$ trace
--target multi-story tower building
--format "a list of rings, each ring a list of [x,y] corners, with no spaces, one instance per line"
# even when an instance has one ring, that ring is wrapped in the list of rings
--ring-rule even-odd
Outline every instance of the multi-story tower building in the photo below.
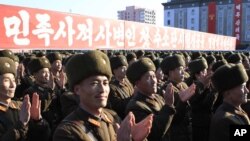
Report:
[[[164,25],[167,26],[177,27],[181,28],[188,29],[205,32],[237,37],[237,45],[250,44],[250,0],[172,0],[163,4],[164,8]]]
[[[127,8],[126,6],[126,10],[118,11],[118,18],[119,20],[123,20],[134,21],[144,23],[155,24],[156,22],[156,14],[154,10],[147,9],[145,8],[141,8],[133,6],[128,6]]]

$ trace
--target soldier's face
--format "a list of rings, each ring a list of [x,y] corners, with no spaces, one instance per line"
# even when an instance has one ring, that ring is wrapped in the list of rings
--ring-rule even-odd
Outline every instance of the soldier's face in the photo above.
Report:
[[[61,60],[55,60],[51,65],[51,69],[58,71],[60,71],[62,68],[62,64]]]
[[[177,82],[178,83],[182,82],[183,80],[184,82],[184,68],[185,67],[181,66],[177,68],[172,71],[170,71],[170,74],[173,79],[173,81]]]
[[[164,75],[161,68],[160,67],[156,70],[156,74],[157,80],[163,80],[164,76]]]
[[[242,104],[247,102],[247,98],[249,91],[246,86],[246,83],[244,83],[234,88],[232,88],[227,96],[227,100],[228,98],[233,104],[238,105]]]
[[[147,95],[155,94],[157,91],[157,79],[154,71],[149,71],[145,73],[141,78],[141,79],[136,82],[136,86],[140,89],[140,91]]]
[[[9,99],[14,97],[14,95],[16,87],[16,83],[14,75],[11,73],[7,73],[0,76],[0,97],[1,97],[0,99]]]
[[[74,91],[80,98],[80,105],[84,105],[82,106],[89,109],[86,110],[90,110],[93,111],[101,108],[106,106],[107,105],[107,101],[110,90],[108,78],[106,76],[100,75],[96,75],[98,76],[91,76],[85,79],[74,87]]]
[[[127,66],[122,66],[118,68],[114,70],[113,70],[115,78],[119,81],[123,80],[126,76]]]
[[[34,74],[34,75],[36,82],[43,84],[47,84],[49,82],[50,76],[50,72],[48,68],[44,68],[40,70]]]

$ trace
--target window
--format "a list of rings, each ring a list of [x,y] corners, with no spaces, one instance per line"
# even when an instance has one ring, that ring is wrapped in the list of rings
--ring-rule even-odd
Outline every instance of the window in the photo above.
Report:
[[[170,25],[171,21],[170,23],[170,20],[167,20],[167,25]]]

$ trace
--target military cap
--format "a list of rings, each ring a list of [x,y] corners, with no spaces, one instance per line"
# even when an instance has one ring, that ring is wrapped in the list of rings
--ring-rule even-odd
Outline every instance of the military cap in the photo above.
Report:
[[[212,69],[213,73],[214,72],[220,67],[228,63],[227,62],[224,58],[223,60],[220,60],[213,64]]]
[[[183,52],[183,56],[186,58],[190,57],[191,56],[187,53],[189,52]]]
[[[157,70],[159,68],[161,63],[163,59],[161,58],[157,58],[159,59],[155,59],[153,62]]]
[[[210,55],[206,57],[207,64],[209,65],[216,62],[216,58],[212,55]]]
[[[110,66],[110,62],[108,56],[102,52],[97,50],[93,51],[90,51],[84,54],[78,54],[74,56],[71,57],[66,64],[66,74],[68,78],[69,87],[72,91],[75,85],[79,83],[83,80],[91,76],[98,75],[105,75],[110,81],[112,74],[111,68]]]
[[[13,55],[13,58],[14,62],[19,62],[19,57],[15,55]]]
[[[133,52],[132,52],[128,54],[127,55],[126,57],[128,62],[130,62],[133,58],[137,58],[136,54]]]
[[[45,52],[44,51],[40,51],[36,53],[36,57],[41,57],[46,56]]]
[[[17,72],[14,61],[11,59],[7,57],[0,57],[0,75],[7,74],[5,73],[10,73],[14,74],[15,77],[16,75],[16,70]]]
[[[191,59],[194,60],[198,58],[202,57],[202,56],[201,52],[193,52],[191,56]]]
[[[7,57],[13,60],[15,60],[15,57],[13,56],[15,56],[13,52],[10,50],[1,50],[0,53],[0,57]]]
[[[35,58],[31,60],[30,61],[28,64],[28,69],[31,74],[33,74],[44,68],[49,68],[50,70],[51,65],[48,59],[43,57],[38,57],[40,58]]]
[[[197,59],[190,62],[188,65],[189,70],[191,74],[195,74],[198,73],[203,70],[208,68],[207,61],[202,57],[201,59]]]
[[[62,55],[58,52],[52,52],[54,53],[50,53],[45,57],[47,57],[51,64],[55,61],[57,60],[61,60],[62,62]]]
[[[165,57],[167,58],[164,58],[160,66],[164,74],[168,75],[169,71],[172,70],[173,70],[181,66],[185,66],[185,62],[183,56],[175,54],[176,55]]]
[[[230,58],[228,57],[234,53],[230,51],[231,52],[227,52],[224,54],[224,58],[226,59]]]
[[[137,58],[143,57],[145,53],[146,52],[142,50],[138,50],[136,53]]]
[[[231,89],[248,81],[248,77],[243,65],[241,64],[226,64],[217,69],[214,73],[211,79],[213,84],[215,87],[219,92],[223,92],[227,90]]]
[[[151,59],[153,62],[156,58],[155,54],[151,51],[152,52],[146,52],[145,57],[147,57]]]
[[[242,58],[240,54],[238,53],[234,54],[233,54],[228,57],[228,60],[227,58],[228,63],[239,63],[239,61],[242,61]]]
[[[118,68],[122,66],[128,66],[128,64],[125,56],[123,55],[117,55],[119,56],[115,56],[111,58],[110,59],[111,69],[113,70]]]
[[[216,54],[215,57],[217,61],[220,60],[226,59],[222,56],[224,55],[218,54]]]
[[[130,82],[131,82],[134,86],[136,81],[140,80],[140,79],[146,72],[151,71],[155,71],[156,69],[154,64],[151,59],[144,57],[140,59],[130,65],[127,70],[127,76]]]

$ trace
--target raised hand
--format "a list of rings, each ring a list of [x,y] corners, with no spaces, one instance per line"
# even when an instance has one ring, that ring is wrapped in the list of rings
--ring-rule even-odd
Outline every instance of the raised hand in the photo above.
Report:
[[[163,90],[163,96],[165,100],[165,103],[170,106],[173,106],[174,102],[174,87],[172,83],[169,83],[166,88],[164,92]]]
[[[30,109],[31,107],[29,95],[25,95],[21,108],[19,116],[19,120],[23,123],[22,124],[26,126],[28,123],[30,119]]]
[[[66,81],[67,81],[66,78],[66,74],[64,72],[60,72],[59,77],[59,79],[56,79],[57,83],[61,89],[64,89]]]
[[[118,127],[117,134],[117,141],[130,141],[132,136],[131,133],[131,128],[134,123],[133,124],[134,120],[134,116],[132,112],[129,112],[129,113],[121,123],[119,126],[117,123],[117,129]]]
[[[131,129],[131,131],[132,137],[134,141],[141,141],[145,139],[146,139],[149,134],[151,130],[153,119],[153,114],[148,115],[145,119],[144,119],[138,123],[136,125],[134,121],[134,124]]]
[[[186,102],[188,100],[195,94],[196,86],[193,82],[193,84],[191,86],[184,90],[180,90],[179,95],[180,99],[182,102]]]
[[[25,68],[23,64],[21,63],[20,63],[17,69],[17,74],[18,78],[23,78],[25,74]]]
[[[41,108],[40,110],[41,105],[41,101],[39,99],[39,95],[37,93],[33,93],[32,98],[32,103],[30,111],[31,115],[31,119],[36,120],[40,120],[42,118],[41,113]]]

